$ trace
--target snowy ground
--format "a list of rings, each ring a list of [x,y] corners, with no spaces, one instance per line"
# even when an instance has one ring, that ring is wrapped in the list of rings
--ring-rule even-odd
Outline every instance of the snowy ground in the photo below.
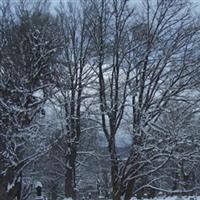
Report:
[[[178,196],[171,197],[162,196],[154,198],[147,199],[149,198],[143,198],[140,200],[200,200],[200,196],[194,197],[196,196],[188,196],[176,197]],[[138,200],[138,199],[134,197],[135,198],[130,199],[133,200]],[[63,200],[67,200],[69,199],[65,199]],[[113,199],[109,199],[107,200],[111,200]],[[69,200],[71,200],[70,198]]]
[[[197,197],[191,196],[175,197],[170,197],[160,196],[162,197],[157,197],[150,200],[199,200],[200,200],[200,196]],[[136,198],[132,198],[131,200],[138,200]],[[141,199],[144,200],[148,200],[150,199],[143,198],[145,199]]]

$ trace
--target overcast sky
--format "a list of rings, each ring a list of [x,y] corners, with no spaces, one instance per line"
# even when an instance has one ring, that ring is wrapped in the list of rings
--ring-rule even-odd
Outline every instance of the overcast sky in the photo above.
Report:
[[[200,0],[188,0],[191,1],[193,3],[194,11],[195,12],[196,12],[200,13]],[[59,0],[50,0],[53,4],[54,5],[55,5],[61,1]],[[66,1],[76,2],[80,0],[62,0],[63,2]],[[141,0],[130,0],[130,1],[134,2],[138,2]]]

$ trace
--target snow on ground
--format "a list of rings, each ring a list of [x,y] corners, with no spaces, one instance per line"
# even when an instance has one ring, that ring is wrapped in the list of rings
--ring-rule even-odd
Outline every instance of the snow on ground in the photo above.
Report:
[[[74,200],[71,198],[65,198],[62,200]]]
[[[157,197],[150,200],[200,200],[200,196],[194,197],[196,196],[184,196],[180,197],[174,196],[176,197],[171,197],[159,196],[161,197]],[[130,200],[136,200],[138,199],[134,197]],[[149,200],[151,199],[143,198],[145,199],[141,199],[144,200]]]

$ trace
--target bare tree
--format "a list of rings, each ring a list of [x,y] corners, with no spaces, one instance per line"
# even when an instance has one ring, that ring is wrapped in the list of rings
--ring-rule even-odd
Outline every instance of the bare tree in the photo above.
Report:
[[[46,100],[49,88],[52,86],[51,77],[54,56],[58,50],[59,44],[58,38],[53,32],[58,32],[55,19],[47,12],[45,13],[42,11],[44,4],[37,4],[35,8],[31,6],[30,11],[23,2],[14,10],[10,5],[9,1],[4,1],[1,7],[2,11],[1,25],[3,28],[1,31],[1,38],[3,46],[1,53],[0,80],[1,78],[0,92],[1,96],[0,101],[0,113],[1,147],[0,156],[1,154],[0,194],[7,199],[22,199],[22,186],[23,170],[28,164],[39,156],[41,152],[39,147],[33,152],[28,151],[28,148],[34,138],[34,134],[38,133],[38,126],[35,120],[37,116],[41,114],[42,106]]]
[[[198,25],[194,23],[193,18],[190,13],[190,8],[186,1],[176,1],[178,0],[167,1],[161,0],[156,2],[147,0],[143,2],[141,9],[134,13],[131,5],[126,1],[121,2],[117,1],[103,1],[91,1],[93,25],[90,30],[93,40],[97,63],[97,74],[99,81],[99,94],[102,125],[103,131],[107,139],[111,162],[111,172],[113,199],[120,199],[122,195],[126,200],[131,198],[136,180],[152,174],[165,166],[172,155],[174,145],[169,142],[162,148],[150,142],[154,132],[153,127],[164,111],[171,100],[176,98],[181,94],[194,87],[196,83],[193,79],[198,67],[198,56],[194,52],[199,41],[198,34]],[[129,156],[122,166],[120,166],[116,148],[116,135],[123,119],[123,115],[126,110],[128,114],[132,117],[133,142],[131,151]],[[129,107],[125,110],[125,106],[131,103],[132,115]]]
[[[86,87],[90,84],[92,76],[92,71],[90,67],[88,67],[90,51],[90,46],[91,40],[87,30],[88,25],[88,21],[86,15],[87,10],[83,7],[79,7],[71,3],[67,4],[68,5],[62,4],[58,10],[58,14],[60,23],[59,24],[62,30],[62,36],[64,39],[64,47],[62,52],[58,59],[57,82],[57,87],[58,91],[55,96],[60,106],[63,111],[63,125],[62,138],[65,144],[64,150],[65,160],[65,197],[75,199],[76,197],[76,172],[77,152],[79,147],[79,143],[81,136],[84,132],[83,127],[85,130],[83,119],[86,118],[85,112],[89,108],[84,108],[85,102],[89,95],[88,95],[86,91]]]
[[[111,168],[111,176],[113,199],[120,199],[118,179],[119,169],[119,163],[116,146],[116,135],[121,123],[124,111],[127,95],[128,84],[131,68],[127,65],[126,56],[130,49],[131,44],[127,43],[127,39],[129,38],[130,30],[129,22],[131,22],[134,9],[130,9],[128,5],[128,1],[110,1],[102,0],[100,1],[91,1],[91,9],[93,11],[90,17],[92,18],[92,26],[90,27],[90,31],[93,41],[96,59],[96,69],[99,85],[99,98],[100,112],[103,131],[106,137],[108,145],[108,149],[110,154]]]
[[[131,103],[132,110],[133,142],[132,151],[120,175],[123,188],[125,185],[125,199],[130,199],[131,195],[139,190],[133,191],[134,185],[140,178],[151,175],[165,166],[167,162],[171,159],[176,147],[176,139],[172,136],[166,139],[164,135],[157,141],[152,142],[152,138],[156,138],[155,129],[158,121],[172,100],[186,100],[183,94],[193,89],[198,82],[194,81],[195,74],[198,68],[198,57],[194,53],[196,49],[196,45],[199,41],[198,34],[199,28],[190,13],[190,8],[186,1],[155,1],[143,1],[143,13],[138,17],[141,18],[133,29],[133,40],[140,46],[129,54],[129,64],[133,66],[131,73],[131,79],[129,86],[132,98]],[[154,180],[151,179],[147,186],[142,185],[142,188],[147,187],[156,182],[157,178]],[[162,141],[166,141],[160,147],[159,143]]]

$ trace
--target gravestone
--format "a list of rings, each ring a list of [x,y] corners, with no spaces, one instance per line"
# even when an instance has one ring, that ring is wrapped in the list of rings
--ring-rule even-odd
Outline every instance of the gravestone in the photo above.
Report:
[[[88,200],[92,200],[92,195],[90,191],[88,195]]]
[[[44,200],[44,197],[42,195],[42,183],[38,181],[38,182],[35,183],[36,195],[36,196],[35,200]]]

